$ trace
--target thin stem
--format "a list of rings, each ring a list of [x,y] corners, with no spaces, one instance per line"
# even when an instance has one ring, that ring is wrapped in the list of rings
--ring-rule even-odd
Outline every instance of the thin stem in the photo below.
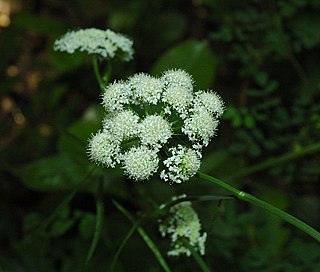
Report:
[[[104,208],[103,198],[104,178],[102,177],[99,181],[97,188],[96,212],[96,219],[95,230],[92,242],[87,255],[86,261],[86,265],[87,265],[92,257],[101,236],[103,224],[103,220]]]
[[[196,252],[192,246],[189,246],[189,250],[190,250],[193,257],[203,272],[211,272],[210,268],[207,265],[204,261],[202,257],[199,255],[197,251]]]
[[[169,209],[171,207],[179,203],[189,201],[218,201],[234,199],[234,196],[218,196],[204,195],[202,196],[188,196],[181,198],[176,199],[169,202],[165,204],[160,206],[159,212],[162,213]]]
[[[227,176],[224,178],[229,179],[237,178],[241,177],[246,176],[259,171],[270,168],[279,164],[296,159],[300,157],[320,151],[320,143],[316,143],[306,147],[302,150],[298,152],[294,151],[295,152],[289,152],[285,154],[278,157],[269,159],[264,162],[246,168],[241,171],[235,173]]]
[[[102,79],[103,81],[104,86],[106,86],[109,82],[112,70],[112,67],[108,61],[106,65],[106,70]]]
[[[168,265],[163,257],[160,252],[156,245],[147,234],[141,226],[138,226],[137,229],[138,232],[145,242],[150,249],[153,253],[160,264],[164,270],[164,271],[168,272],[172,272],[171,271]],[[134,224],[136,223],[136,221],[132,215],[122,206],[117,202],[114,199],[113,202],[117,209],[124,215]]]
[[[100,91],[102,92],[104,88],[104,85],[103,80],[100,74],[98,62],[98,59],[96,55],[94,55],[92,61],[93,59],[93,66],[95,75],[100,87]]]
[[[115,266],[120,255],[124,247],[127,243],[133,234],[139,226],[140,225],[140,221],[136,221],[131,228],[123,240],[114,257],[112,262],[110,271],[113,272],[115,268]]]
[[[218,179],[206,174],[199,172],[198,175],[201,179],[214,183],[233,193],[233,195],[241,200],[245,201],[260,207],[276,215],[299,229],[303,231],[315,239],[320,243],[320,233],[316,230],[302,221],[297,218],[278,208],[264,201],[257,198],[252,195],[239,190],[233,187]]]

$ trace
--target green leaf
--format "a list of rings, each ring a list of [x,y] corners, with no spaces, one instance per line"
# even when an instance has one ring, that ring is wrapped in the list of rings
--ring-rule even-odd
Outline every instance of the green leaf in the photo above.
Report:
[[[79,158],[64,153],[58,155],[41,159],[31,163],[24,168],[20,173],[22,177],[23,183],[28,187],[37,190],[43,191],[60,190],[64,190],[73,188],[80,183],[87,174],[91,165],[87,160],[84,161]]]
[[[69,152],[75,154],[81,155],[81,156],[86,158],[86,146],[91,134],[96,132],[101,126],[101,121],[103,117],[104,113],[102,106],[93,106],[88,108],[80,120],[79,120],[69,127],[60,137],[58,144],[58,149],[63,152]]]
[[[207,41],[188,40],[170,49],[161,56],[153,67],[151,72],[154,74],[159,74],[164,71],[168,69],[179,68],[184,69],[192,75],[195,81],[195,87],[198,89],[204,89],[208,88],[212,84],[214,77],[217,64],[217,59],[211,50],[209,46]]]

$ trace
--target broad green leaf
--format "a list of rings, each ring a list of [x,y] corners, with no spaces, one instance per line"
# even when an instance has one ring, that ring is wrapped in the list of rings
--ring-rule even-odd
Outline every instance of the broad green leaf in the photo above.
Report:
[[[55,156],[44,158],[31,163],[25,167],[22,171],[22,179],[25,185],[30,188],[42,191],[61,190],[70,189],[80,184],[83,179],[87,174],[91,165],[88,161],[83,160],[69,154],[60,154]]]
[[[64,131],[60,137],[58,145],[58,149],[63,152],[68,152],[81,155],[82,157],[86,157],[86,147],[91,134],[97,132],[101,127],[101,121],[103,117],[104,113],[102,106],[92,106],[84,113],[83,117],[72,125],[65,131]]]
[[[217,64],[217,59],[211,50],[209,46],[207,41],[188,40],[170,49],[161,56],[153,67],[151,72],[158,75],[162,72],[168,69],[179,68],[184,69],[192,75],[195,81],[195,89],[205,89],[209,87],[212,83],[214,79],[215,72]]]

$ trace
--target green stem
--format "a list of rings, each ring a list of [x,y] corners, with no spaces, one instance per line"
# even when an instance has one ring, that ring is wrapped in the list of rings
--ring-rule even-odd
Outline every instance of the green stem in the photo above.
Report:
[[[202,257],[199,255],[197,251],[196,252],[192,246],[189,246],[189,248],[193,257],[203,272],[211,272],[210,268],[207,265],[204,261]]]
[[[315,239],[320,243],[320,233],[316,230],[302,221],[282,210],[264,201],[257,198],[252,195],[239,190],[233,187],[218,179],[206,174],[199,172],[198,175],[201,179],[214,183],[233,193],[233,195],[241,200],[245,201],[260,207],[276,215],[299,229],[303,231]]]
[[[112,70],[112,67],[109,62],[108,62],[106,66],[106,72],[104,74],[103,78],[102,78],[104,86],[106,86],[109,82]]]
[[[93,66],[95,75],[97,80],[99,84],[100,89],[101,93],[103,91],[105,86],[104,85],[103,80],[100,74],[98,62],[98,59],[96,55],[94,55],[93,58]]]
[[[279,164],[296,159],[300,157],[320,151],[320,143],[316,143],[306,147],[302,150],[298,152],[296,151],[287,153],[278,157],[267,160],[264,162],[246,168],[241,171],[235,173],[227,176],[226,179],[230,179],[237,178],[249,175],[256,172],[276,166]]]
[[[218,201],[234,199],[234,197],[232,196],[218,196],[204,195],[202,196],[188,196],[181,198],[176,199],[169,202],[161,206],[158,212],[160,215],[167,210],[173,206],[179,203],[187,201]]]
[[[98,244],[99,240],[101,236],[103,224],[103,217],[104,211],[103,198],[104,178],[101,178],[98,184],[97,189],[97,193],[96,212],[96,222],[94,236],[86,258],[86,265],[87,265],[92,257],[95,250]]]
[[[160,252],[156,245],[151,239],[140,225],[137,228],[137,230],[140,235],[143,239],[147,245],[153,253],[165,272],[171,272],[171,271],[168,265],[163,257]],[[135,220],[133,216],[122,206],[117,202],[114,199],[113,202],[117,209],[124,215],[134,224],[139,224],[140,222]]]
[[[120,255],[124,247],[127,243],[133,234],[139,226],[140,225],[140,221],[136,221],[131,228],[123,240],[114,257],[112,262],[110,271],[113,272],[115,268],[115,266]]]

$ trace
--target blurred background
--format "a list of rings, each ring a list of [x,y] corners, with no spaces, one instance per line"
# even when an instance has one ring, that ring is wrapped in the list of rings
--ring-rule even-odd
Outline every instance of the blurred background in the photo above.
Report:
[[[108,271],[116,250],[132,225],[112,204],[113,198],[134,214],[139,211],[148,211],[151,203],[162,204],[177,194],[206,195],[227,195],[224,190],[195,178],[183,185],[169,185],[156,178],[144,183],[135,183],[124,179],[121,170],[99,169],[85,179],[92,166],[86,155],[87,138],[100,128],[103,112],[100,105],[99,87],[94,76],[90,57],[81,54],[67,55],[53,51],[53,41],[69,30],[93,27],[124,33],[134,40],[135,56],[133,61],[126,63],[113,62],[112,80],[123,79],[136,72],[147,72],[156,75],[169,68],[184,68],[194,76],[196,89],[213,89],[221,95],[227,107],[217,135],[206,149],[201,170],[243,189],[289,212],[319,230],[320,226],[320,158],[319,154],[320,136],[320,0],[256,0],[244,1],[192,0],[131,0],[76,0],[72,1],[50,0],[0,0],[0,268],[1,272],[81,271],[93,236],[95,221],[95,203],[97,182],[102,171],[109,175],[104,190],[104,225],[101,239],[88,267],[88,271]],[[320,245],[305,234],[264,211],[237,200],[226,200],[221,203],[213,202],[193,203],[202,223],[203,230],[208,233],[204,261],[215,271],[320,271]],[[138,234],[134,234],[121,254],[116,271],[162,271],[155,257]],[[170,258],[166,256],[170,242],[160,236],[156,220],[150,220],[143,226],[165,257],[173,271],[200,271],[195,261],[188,257]]]

